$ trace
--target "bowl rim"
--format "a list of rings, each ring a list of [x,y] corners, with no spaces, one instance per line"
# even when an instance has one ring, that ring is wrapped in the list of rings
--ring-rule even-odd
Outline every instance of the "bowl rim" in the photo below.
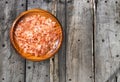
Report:
[[[9,34],[10,38],[10,41],[12,45],[15,49],[19,55],[28,60],[33,61],[41,61],[46,60],[54,56],[58,51],[62,45],[63,39],[63,30],[62,26],[59,21],[53,14],[48,11],[38,8],[32,8],[34,9],[30,9],[21,13],[22,14],[18,15],[18,17],[14,20],[10,29],[10,36]],[[20,19],[20,18],[29,13],[31,13],[32,11],[33,13],[36,12],[42,12],[48,14],[57,21],[58,24],[61,30],[61,34],[60,41],[57,47],[53,52],[54,53],[48,54],[50,56],[45,56],[44,58],[44,55],[41,59],[41,57],[37,57],[33,56],[35,58],[34,59],[30,58],[32,57],[32,54],[31,57],[28,57],[24,55],[23,54],[20,49],[18,49],[15,43],[14,38],[14,29],[17,23]]]

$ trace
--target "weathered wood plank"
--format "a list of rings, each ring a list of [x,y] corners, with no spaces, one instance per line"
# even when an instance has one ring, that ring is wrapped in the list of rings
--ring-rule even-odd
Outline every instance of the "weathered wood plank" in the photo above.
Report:
[[[24,0],[0,0],[0,12],[1,10],[0,15],[0,82],[24,82],[24,70],[25,66],[24,63],[24,59],[23,59],[17,54],[13,48],[10,43],[9,36],[9,29],[11,26],[14,20],[18,14],[26,9],[25,5],[26,3],[26,1]]]
[[[120,25],[119,27],[120,23],[120,4],[119,0],[98,0],[96,10],[97,8],[96,13],[96,18],[95,35],[95,82],[120,82],[120,81],[119,77],[120,78],[119,74],[120,70],[120,63],[119,65],[120,61],[119,62],[120,58]]]
[[[50,82],[50,78],[49,74],[50,70],[48,69],[50,69],[49,60],[45,61],[38,62],[34,62],[28,61],[26,59],[26,82]],[[27,9],[37,8],[46,9],[44,10],[49,10],[50,12],[51,8],[51,3],[49,2],[46,1],[48,0],[36,0],[30,1],[28,0],[27,7]]]
[[[65,70],[65,45],[66,47],[65,40],[65,0],[60,0],[62,1],[57,0],[53,0],[52,7],[52,12],[56,17],[57,15],[57,17],[59,20],[63,28],[64,37],[63,44],[61,48],[57,54],[52,58],[50,60],[50,82],[65,82],[66,73]]]
[[[93,55],[92,51],[93,35],[93,15],[92,0],[67,0],[67,41],[66,60],[66,82],[89,82],[94,82],[93,77]]]
[[[36,62],[26,61],[26,82],[49,82],[49,61]]]
[[[58,69],[58,54],[57,54],[52,58],[50,60],[50,82],[59,82]],[[54,16],[56,16],[57,8],[57,4],[58,6],[57,1],[58,0],[52,0],[52,2],[51,6],[52,4],[51,8],[52,10],[51,11]]]
[[[63,42],[61,48],[58,53],[58,65],[59,69],[58,67],[59,71],[58,69],[59,75],[59,82],[66,82],[66,0],[58,0],[57,8],[57,12],[56,15],[60,22],[62,26],[63,30],[63,34],[64,34],[63,38]]]
[[[31,82],[35,81],[33,82],[39,82],[37,81],[42,82],[40,81],[45,82],[59,82],[58,73],[58,55],[56,55],[54,59],[51,58],[49,62],[49,60],[40,62],[33,62],[27,61],[26,66],[27,64],[26,71],[26,78],[27,76],[26,80],[27,82]],[[55,0],[51,1],[53,0],[34,0],[33,2],[29,1],[28,2],[28,9],[35,8],[39,8],[47,10],[51,12],[55,15],[56,15],[56,9],[57,1]],[[29,70],[27,69],[28,65],[29,66],[33,69]],[[33,76],[37,74],[41,75],[39,76],[37,76],[35,77]],[[42,65],[39,64],[43,63],[42,64]],[[35,66],[35,68],[32,67]],[[40,69],[35,69],[38,68]]]

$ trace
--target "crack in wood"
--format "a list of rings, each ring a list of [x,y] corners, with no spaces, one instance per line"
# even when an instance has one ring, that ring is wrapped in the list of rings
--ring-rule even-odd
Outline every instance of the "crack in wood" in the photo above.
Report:
[[[115,76],[115,82],[118,82],[117,79],[119,77]]]
[[[95,0],[95,9],[97,12],[97,8],[98,0]]]

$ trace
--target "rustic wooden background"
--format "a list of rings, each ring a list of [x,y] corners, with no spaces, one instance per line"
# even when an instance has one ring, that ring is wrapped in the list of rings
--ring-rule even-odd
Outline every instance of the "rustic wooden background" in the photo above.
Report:
[[[0,0],[0,82],[120,82],[120,27],[120,0]],[[48,60],[40,62],[33,62],[26,60],[22,58],[17,54],[12,46],[11,46],[9,38],[9,30],[13,22],[18,15],[22,12],[32,8],[41,8],[49,11],[55,15],[59,20],[62,25],[64,32],[64,39],[63,44],[59,52],[52,58]]]

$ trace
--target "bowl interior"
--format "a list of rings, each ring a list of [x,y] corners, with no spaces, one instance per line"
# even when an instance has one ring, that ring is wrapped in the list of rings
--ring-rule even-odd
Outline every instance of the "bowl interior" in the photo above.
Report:
[[[62,36],[63,36],[62,32],[62,28],[59,22],[56,17],[55,17],[51,14],[48,12],[44,10],[38,9],[34,9],[26,11],[19,15],[13,23],[13,24],[10,31],[10,38],[12,43],[14,47],[21,56],[29,60],[36,61],[46,60],[47,59],[53,56],[53,54],[54,56],[56,52],[57,52],[61,45],[62,41]],[[56,26],[59,27],[60,27],[61,31],[61,34],[59,39],[58,44],[56,48],[50,52],[47,53],[47,54],[36,57],[36,56],[26,53],[23,52],[23,51],[18,45],[17,41],[15,39],[14,34],[15,36],[14,32],[16,28],[16,26],[20,20],[21,20],[28,16],[33,15],[35,14],[41,14],[39,15],[43,16],[47,18],[50,18],[52,21],[56,22]]]

